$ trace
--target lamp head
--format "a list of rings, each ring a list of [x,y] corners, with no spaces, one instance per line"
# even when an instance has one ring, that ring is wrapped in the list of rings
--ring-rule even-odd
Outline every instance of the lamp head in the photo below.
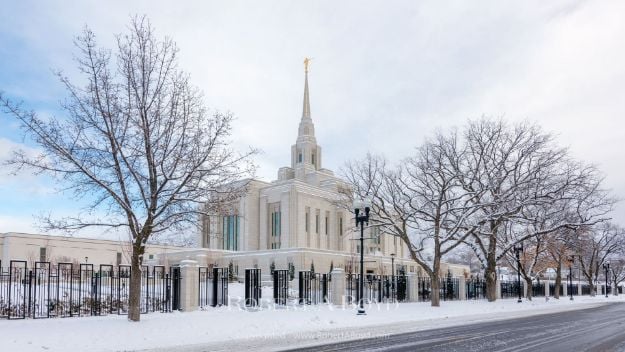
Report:
[[[366,198],[356,198],[353,203],[353,206],[355,211],[362,211],[368,213],[370,210],[371,206],[371,202],[370,198],[364,197]]]

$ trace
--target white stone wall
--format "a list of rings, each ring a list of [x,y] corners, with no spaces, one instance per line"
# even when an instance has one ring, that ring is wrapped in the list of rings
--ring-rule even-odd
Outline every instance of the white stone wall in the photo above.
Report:
[[[0,258],[3,266],[8,266],[10,260],[25,260],[33,263],[40,260],[40,248],[46,248],[47,260],[55,262],[60,260],[84,263],[87,256],[88,263],[117,265],[117,253],[121,253],[122,264],[130,264],[130,248],[126,242],[94,239],[72,237],[52,236],[35,234],[13,233],[2,233],[0,237]],[[182,253],[191,250],[183,247],[154,245],[147,245],[144,261],[149,261],[151,255],[154,261],[157,257],[165,258],[175,253]]]

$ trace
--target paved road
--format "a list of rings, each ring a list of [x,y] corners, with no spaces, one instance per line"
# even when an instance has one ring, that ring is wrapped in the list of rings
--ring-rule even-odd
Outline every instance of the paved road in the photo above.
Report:
[[[500,321],[406,333],[388,336],[293,350],[300,352],[345,351],[477,351],[483,352],[490,351],[603,351],[625,351],[625,303],[612,303],[594,308]]]

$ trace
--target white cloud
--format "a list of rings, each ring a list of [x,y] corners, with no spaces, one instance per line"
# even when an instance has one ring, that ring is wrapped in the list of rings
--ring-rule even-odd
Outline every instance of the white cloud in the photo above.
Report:
[[[48,68],[58,67],[75,76],[71,39],[88,23],[104,46],[114,46],[114,33],[124,32],[130,13],[147,14],[159,33],[173,37],[179,43],[181,64],[204,91],[208,106],[234,112],[238,117],[235,126],[236,145],[241,148],[250,145],[261,148],[259,177],[274,179],[277,167],[289,164],[290,145],[294,142],[301,110],[303,83],[302,61],[304,56],[313,56],[310,78],[312,113],[319,143],[324,147],[324,166],[336,169],[348,158],[359,157],[368,149],[399,160],[435,129],[462,124],[465,120],[486,114],[515,120],[532,119],[558,135],[577,157],[600,165],[607,174],[607,184],[625,197],[624,151],[619,145],[625,138],[623,118],[625,111],[625,2],[590,2],[569,0],[520,2],[516,3],[493,1],[469,2],[355,2],[295,2],[269,1],[261,3],[201,1],[173,5],[166,1],[137,1],[130,3],[121,1],[79,2],[68,6],[64,1],[40,3],[25,1],[8,3],[0,16],[0,33],[18,43],[0,50],[5,62],[29,75],[0,84],[12,87],[22,99],[55,104],[63,95]],[[616,215],[625,224],[625,213],[621,207]]]

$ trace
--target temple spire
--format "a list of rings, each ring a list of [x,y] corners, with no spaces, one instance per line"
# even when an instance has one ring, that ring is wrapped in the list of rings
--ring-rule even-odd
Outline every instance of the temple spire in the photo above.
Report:
[[[305,72],[305,82],[304,93],[303,108],[302,119],[309,119],[311,118],[310,107],[309,95],[308,80],[308,69],[311,59],[309,58],[305,58],[304,60]]]
[[[306,173],[312,170],[319,170],[321,167],[321,147],[317,145],[315,135],[314,124],[311,117],[310,108],[308,77],[309,66],[311,58],[304,58],[305,80],[302,116],[298,128],[298,134],[295,145],[291,146],[292,164],[292,168],[296,170],[295,177],[301,179],[305,176]]]

